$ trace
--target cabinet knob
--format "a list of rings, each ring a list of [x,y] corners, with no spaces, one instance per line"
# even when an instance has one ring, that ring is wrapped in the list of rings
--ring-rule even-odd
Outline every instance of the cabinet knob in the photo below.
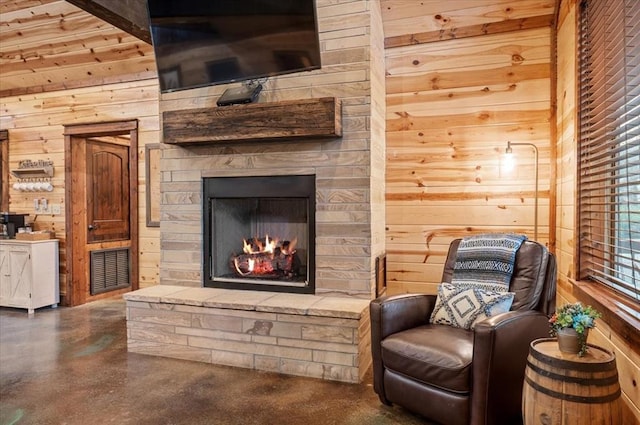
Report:
[[[88,230],[91,231],[97,229],[97,225],[90,224],[88,227]]]

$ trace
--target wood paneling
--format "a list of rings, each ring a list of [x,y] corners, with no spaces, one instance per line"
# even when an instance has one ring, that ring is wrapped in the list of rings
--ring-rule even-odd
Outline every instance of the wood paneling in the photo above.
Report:
[[[461,28],[455,27],[433,31],[403,35],[394,37],[387,37],[385,40],[385,48],[392,48],[415,44],[420,44],[451,39],[456,39],[508,32],[527,29],[543,27],[549,27],[554,19],[552,14],[541,16],[535,16],[530,18],[514,19],[497,22],[486,23],[466,26]]]
[[[2,111],[0,115],[0,128],[10,130],[8,168],[16,168],[20,160],[50,160],[54,162],[53,192],[20,192],[12,189],[14,178],[9,180],[10,210],[30,214],[28,219],[36,230],[52,230],[60,241],[60,278],[62,299],[67,296],[68,261],[66,253],[69,244],[66,239],[64,125],[138,119],[138,172],[135,178],[140,193],[138,207],[138,221],[145,224],[144,169],[144,145],[160,142],[160,122],[158,108],[158,86],[151,47],[62,0],[22,0],[0,3],[0,62],[0,100]],[[159,282],[158,261],[160,254],[159,229],[137,226],[139,230],[140,245],[139,256],[139,273],[140,287]],[[49,205],[48,211],[34,212],[33,205],[36,198],[47,198]],[[60,208],[61,213],[55,213],[52,207]]]
[[[1,55],[0,80],[0,96],[14,96],[23,94],[115,83],[121,81],[133,81],[157,77],[152,46],[122,31],[63,0],[51,1],[38,1],[22,0],[13,2],[3,2],[0,17],[0,51]]]
[[[9,212],[9,160],[8,156],[9,150],[8,151],[9,141],[8,130],[0,130],[0,177],[1,181],[0,186],[0,212]]]
[[[138,0],[122,0],[118,1],[108,0],[67,0],[71,3],[129,33],[134,35],[141,40],[151,44],[151,36],[149,26],[149,21],[146,2]]]
[[[158,143],[160,138],[157,96],[158,87],[156,82],[142,81],[137,83],[127,84],[128,90],[121,90],[121,85],[104,86],[30,95],[28,102],[23,102],[21,97],[10,97],[2,98],[2,108],[11,112],[3,123],[10,127],[11,138],[10,145],[10,167],[16,167],[18,162],[25,159],[51,159],[54,163],[53,192],[48,193],[10,191],[11,201],[9,208],[13,211],[30,213],[29,219],[37,230],[46,229],[55,231],[56,237],[60,239],[61,293],[66,296],[66,288],[63,284],[67,279],[64,201],[65,197],[63,124],[76,124],[101,121],[111,121],[123,118],[139,118],[138,188],[141,193],[139,197],[139,221],[145,224],[144,157],[144,143]],[[157,259],[160,250],[159,243],[147,243],[146,248],[139,253],[141,276],[146,283],[158,282]],[[48,212],[34,214],[32,200],[36,197],[47,197],[50,206],[55,205],[61,206],[61,214],[54,214],[50,207]],[[139,234],[141,239],[149,238],[154,239],[159,237],[159,229],[139,226]],[[149,103],[139,101],[140,93],[156,93],[155,102],[151,96]],[[62,102],[66,95],[77,104],[72,110]],[[51,105],[46,114],[41,112],[45,103]],[[117,99],[116,103],[109,104],[107,98]]]
[[[444,35],[454,35],[460,32],[464,34],[471,29],[484,25],[488,28],[494,26],[518,24],[528,18],[535,20],[542,16],[545,17],[554,13],[555,0],[450,0],[445,2],[437,0],[416,1],[398,0],[381,0],[381,7],[384,19],[384,30],[386,38],[406,37],[412,34],[418,34],[440,32]]]
[[[408,290],[433,293],[441,277],[444,255],[450,241],[454,238],[481,232],[517,232],[533,237],[536,163],[531,148],[514,148],[518,166],[509,170],[504,155],[507,141],[533,143],[539,149],[539,240],[546,242],[553,227],[549,220],[550,158],[551,31],[548,7],[541,5],[538,12],[545,19],[533,21],[547,25],[530,29],[514,26],[502,33],[389,48],[385,50],[387,70],[386,193],[387,259],[389,293]],[[467,25],[483,25],[481,9],[488,13],[497,3],[474,2],[473,11],[462,12],[463,2],[453,2],[449,10],[455,6]],[[386,5],[407,8],[406,4],[390,1]],[[409,14],[400,13],[398,19],[412,19]],[[477,23],[473,23],[474,13],[479,15]],[[535,16],[530,8],[528,18]],[[444,17],[448,11],[443,10],[439,14]]]

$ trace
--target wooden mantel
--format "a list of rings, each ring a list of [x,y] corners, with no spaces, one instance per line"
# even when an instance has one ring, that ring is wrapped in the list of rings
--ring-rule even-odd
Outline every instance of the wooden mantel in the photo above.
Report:
[[[218,142],[331,138],[340,137],[342,132],[341,123],[341,105],[338,99],[331,97],[322,98],[284,101],[170,111],[163,112],[163,142],[171,144],[192,144]]]

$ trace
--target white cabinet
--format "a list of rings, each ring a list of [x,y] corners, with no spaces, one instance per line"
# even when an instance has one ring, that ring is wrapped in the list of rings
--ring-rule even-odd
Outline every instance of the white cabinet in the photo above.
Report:
[[[55,308],[59,302],[59,274],[58,241],[54,240],[28,241],[18,240],[0,240],[0,306],[22,308],[28,309],[28,314],[33,314],[35,309],[50,305]]]

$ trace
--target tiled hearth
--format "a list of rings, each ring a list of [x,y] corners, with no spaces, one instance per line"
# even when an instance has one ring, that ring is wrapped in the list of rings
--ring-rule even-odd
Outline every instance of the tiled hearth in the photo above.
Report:
[[[132,352],[261,370],[352,383],[360,382],[371,364],[369,302],[362,299],[212,288],[190,288],[168,285],[160,285],[125,294],[127,312],[128,350]]]

